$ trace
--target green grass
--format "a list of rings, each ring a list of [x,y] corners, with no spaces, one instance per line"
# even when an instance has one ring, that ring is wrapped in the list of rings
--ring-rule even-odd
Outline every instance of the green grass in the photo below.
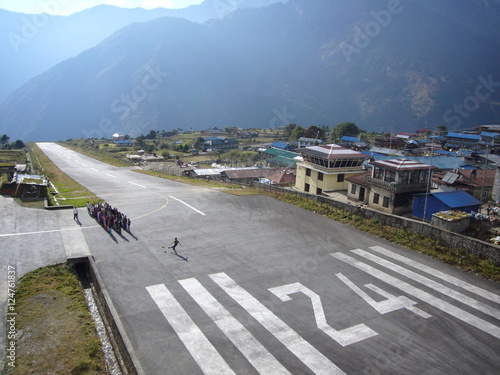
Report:
[[[16,342],[16,366],[8,370],[7,375],[44,374],[80,374],[90,375],[105,374],[104,356],[93,319],[88,308],[79,279],[71,267],[65,264],[61,264],[38,269],[27,274],[19,280],[16,293],[16,328],[18,335]]]
[[[12,163],[24,164],[26,160],[25,154],[24,151],[20,150],[0,150],[0,162],[5,162],[5,165],[8,165]]]
[[[99,197],[72,179],[60,170],[39,148],[36,144],[29,144],[31,159],[34,166],[36,166],[40,173],[45,174],[55,186],[60,193],[54,197],[59,201],[60,205],[72,205],[78,207],[84,207],[88,201],[96,202],[101,200]],[[52,194],[49,194],[49,200],[51,205],[55,205]]]
[[[112,165],[119,167],[125,167],[133,165],[126,160],[126,153],[133,153],[131,149],[127,151],[115,151],[116,149],[115,145],[108,143],[111,147],[105,148],[100,147],[105,143],[98,143],[97,147],[93,147],[80,140],[79,141],[63,142],[58,143],[63,146],[93,158]],[[112,152],[108,152],[109,149]]]

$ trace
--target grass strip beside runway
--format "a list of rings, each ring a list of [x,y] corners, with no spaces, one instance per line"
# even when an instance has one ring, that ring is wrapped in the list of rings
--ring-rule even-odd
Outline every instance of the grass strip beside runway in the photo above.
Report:
[[[87,305],[79,279],[72,269],[68,265],[60,264],[39,269],[28,273],[19,280],[15,296],[15,304],[16,354],[15,367],[7,366],[7,375],[43,374],[82,374],[91,375],[106,374],[104,356],[94,322]]]
[[[66,204],[85,208],[87,201],[94,202],[103,201],[99,197],[72,179],[60,170],[41,150],[36,144],[29,143],[29,148],[33,167],[36,167],[38,173],[46,175],[55,186],[60,194],[54,195],[60,204]],[[49,198],[51,205],[56,205],[51,194]]]

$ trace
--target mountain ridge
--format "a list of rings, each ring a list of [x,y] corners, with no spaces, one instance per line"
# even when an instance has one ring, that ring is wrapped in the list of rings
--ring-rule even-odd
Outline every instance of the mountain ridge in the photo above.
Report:
[[[178,19],[162,18],[125,27],[98,45],[55,67],[18,90],[0,105],[0,130],[18,125],[20,138],[41,140],[109,136],[116,132],[135,136],[153,129],[201,129],[213,126],[270,127],[294,122],[303,125],[332,125],[351,120],[367,131],[411,131],[427,126],[447,125],[451,129],[469,128],[484,123],[499,122],[500,73],[495,63],[499,59],[498,31],[493,30],[486,38],[482,29],[475,34],[455,16],[443,15],[444,5],[453,8],[452,0],[442,1],[438,12],[432,1],[400,1],[400,7],[389,8],[386,1],[319,1],[292,0],[263,8],[239,10],[217,21],[210,21],[202,25]],[[464,5],[464,12],[491,12],[471,0],[456,0]],[[480,98],[475,94],[480,84]]]

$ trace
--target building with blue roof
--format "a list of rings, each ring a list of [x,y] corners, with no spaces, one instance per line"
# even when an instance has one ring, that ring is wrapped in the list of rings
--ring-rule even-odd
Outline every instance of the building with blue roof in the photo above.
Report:
[[[481,136],[477,134],[470,134],[453,132],[449,132],[446,136],[446,140],[445,147],[456,148],[470,148],[474,149],[478,147],[478,144],[481,140]]]
[[[295,146],[291,145],[290,144],[285,142],[281,142],[277,141],[278,142],[273,142],[271,145],[271,147],[288,151],[293,151],[295,150]]]
[[[481,144],[485,145],[498,146],[500,145],[500,133],[488,132],[484,131],[480,133],[481,140]]]
[[[473,212],[478,212],[482,203],[476,198],[464,191],[452,191],[448,192],[438,192],[418,194],[414,194],[412,215],[421,219],[423,219],[425,210],[425,221],[431,221],[432,215],[438,212],[454,210],[470,213]]]
[[[361,150],[366,150],[368,147],[367,143],[362,141],[358,138],[357,137],[343,136],[340,140],[340,146],[345,147],[353,149],[360,151]]]

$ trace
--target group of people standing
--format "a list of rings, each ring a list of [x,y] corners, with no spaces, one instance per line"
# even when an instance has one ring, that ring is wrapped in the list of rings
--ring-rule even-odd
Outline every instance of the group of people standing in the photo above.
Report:
[[[96,204],[87,202],[87,208],[89,215],[95,219],[105,230],[111,234],[111,231],[114,230],[119,234],[121,234],[122,227],[126,231],[130,231],[131,220],[127,216],[123,214],[117,209],[112,207],[109,203],[105,202],[100,202]]]

